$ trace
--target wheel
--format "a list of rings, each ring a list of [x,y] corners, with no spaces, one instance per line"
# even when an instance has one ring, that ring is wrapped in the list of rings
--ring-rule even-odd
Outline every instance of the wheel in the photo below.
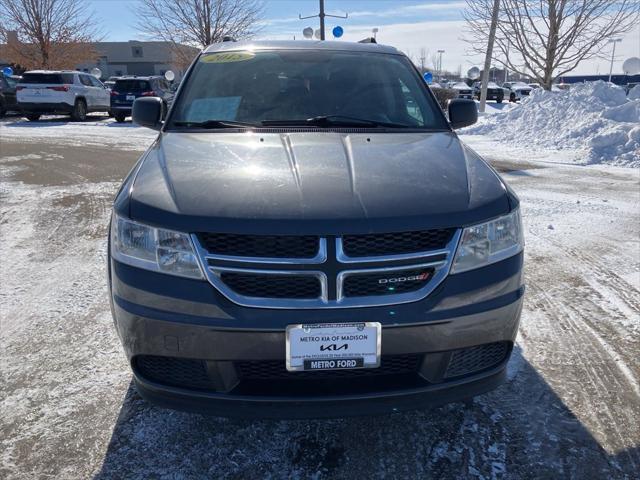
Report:
[[[503,99],[502,98],[498,98],[496,101],[498,104],[499,102],[499,104],[503,102]]]
[[[116,120],[118,123],[122,123],[125,122],[126,116],[124,113],[115,113],[114,115]]]
[[[29,121],[38,121],[41,115],[39,114],[27,114],[26,117]]]
[[[516,97],[514,93],[511,93],[510,96],[510,102],[516,102]]]
[[[75,101],[73,110],[71,116],[74,121],[85,121],[87,114],[87,107],[86,103],[83,99],[79,99]]]
[[[108,116],[109,118],[113,118],[114,116],[113,112],[110,109],[108,112]]]

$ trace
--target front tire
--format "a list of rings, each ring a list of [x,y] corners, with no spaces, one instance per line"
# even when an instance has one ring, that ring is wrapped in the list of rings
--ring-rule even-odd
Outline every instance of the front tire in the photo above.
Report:
[[[79,99],[75,101],[73,110],[71,116],[74,121],[85,121],[87,116],[87,106],[85,100]]]
[[[504,99],[500,98],[495,101],[500,104],[504,101],[502,100]]]
[[[115,113],[114,117],[115,117],[116,122],[121,123],[125,122],[126,116],[125,114],[121,113]]]
[[[41,115],[39,114],[27,114],[26,117],[29,121],[33,121],[34,122],[39,120]]]

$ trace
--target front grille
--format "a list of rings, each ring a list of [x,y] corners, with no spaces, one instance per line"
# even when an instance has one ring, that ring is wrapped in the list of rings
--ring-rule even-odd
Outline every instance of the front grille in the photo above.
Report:
[[[482,371],[497,365],[505,359],[509,351],[509,347],[507,342],[498,342],[457,350],[452,353],[444,378],[448,378],[457,377]]]
[[[398,355],[381,356],[381,365],[377,368],[354,369],[346,370],[310,371],[290,372],[286,370],[285,361],[240,361],[235,363],[236,368],[240,379],[252,381],[261,380],[298,380],[344,378],[412,374],[418,371],[422,358],[421,354],[406,354]]]
[[[202,246],[211,254],[246,257],[287,258],[313,258],[317,255],[319,247],[319,236],[289,236],[222,234],[214,233],[198,233],[198,238]]]
[[[433,230],[378,234],[350,235],[346,235],[342,238],[343,248],[346,255],[350,257],[356,257],[379,256],[414,253],[445,248],[447,244],[451,239],[455,231],[454,229],[435,229]]]
[[[310,275],[292,275],[270,274],[227,272],[221,274],[221,281],[239,295],[250,297],[269,298],[314,299],[321,297],[322,293],[320,281],[318,277]]]
[[[134,358],[134,364],[140,374],[148,380],[170,386],[202,390],[212,389],[213,385],[207,373],[205,361],[201,360],[185,359],[173,357],[169,357],[145,355],[139,355]]]
[[[385,295],[393,295],[416,291],[425,286],[429,281],[433,273],[433,269],[427,269],[423,268],[403,271],[354,274],[346,277],[343,284],[343,296],[348,297],[374,296]]]

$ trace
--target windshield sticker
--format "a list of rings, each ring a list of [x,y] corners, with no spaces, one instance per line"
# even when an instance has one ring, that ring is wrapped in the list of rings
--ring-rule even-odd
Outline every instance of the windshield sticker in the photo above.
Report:
[[[192,102],[188,110],[187,117],[190,122],[204,122],[210,120],[235,120],[242,96],[233,96],[231,97],[222,97],[197,99]]]
[[[227,63],[245,61],[253,59],[255,57],[255,53],[247,51],[241,52],[222,52],[207,54],[201,56],[199,61],[205,63]]]

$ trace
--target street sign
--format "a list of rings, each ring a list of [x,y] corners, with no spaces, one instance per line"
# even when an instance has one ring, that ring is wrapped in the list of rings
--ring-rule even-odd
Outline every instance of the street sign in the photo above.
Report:
[[[472,68],[468,70],[467,75],[468,78],[472,80],[477,80],[480,76],[480,71],[478,67],[472,67]]]
[[[423,75],[423,77],[425,81],[427,84],[431,84],[433,80],[433,76],[431,72],[425,72]]]
[[[13,69],[9,66],[7,66],[2,69],[2,71],[3,75],[8,77],[12,75],[13,75]]]
[[[311,39],[313,36],[314,32],[313,28],[309,27],[306,27],[303,31],[303,36],[308,39]]]
[[[333,35],[335,38],[339,38],[343,35],[344,31],[342,27],[340,26],[335,26],[332,31]]]

